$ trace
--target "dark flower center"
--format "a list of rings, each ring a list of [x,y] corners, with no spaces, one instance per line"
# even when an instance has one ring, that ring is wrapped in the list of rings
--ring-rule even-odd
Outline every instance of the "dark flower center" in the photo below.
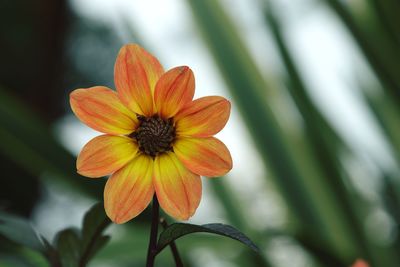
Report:
[[[157,116],[150,117],[138,116],[140,124],[136,131],[131,134],[130,137],[134,138],[137,142],[140,150],[144,153],[153,157],[154,157],[158,154],[172,150],[172,144],[175,138],[175,130],[172,119],[165,120]]]

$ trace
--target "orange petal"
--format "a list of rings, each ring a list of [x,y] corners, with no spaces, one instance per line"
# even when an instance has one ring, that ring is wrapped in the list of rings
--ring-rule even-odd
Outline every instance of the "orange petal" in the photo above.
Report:
[[[199,176],[186,169],[173,152],[168,152],[156,157],[154,165],[154,184],[158,200],[163,210],[171,216],[179,220],[186,220],[194,214],[200,202],[202,190],[201,180]]]
[[[116,92],[108,88],[101,86],[97,86],[86,89],[78,89],[73,91],[70,95],[70,104],[73,111],[79,119],[90,127],[100,132],[119,135],[120,134],[128,134],[134,131],[138,123],[136,115],[125,107],[119,99]]]
[[[154,97],[155,105],[160,116],[164,118],[169,118],[173,116],[186,104],[192,100],[194,95],[195,89],[195,82],[193,73],[189,67],[183,66],[174,68],[165,73],[159,80],[156,85]]]
[[[114,222],[118,224],[124,223],[139,215],[149,204],[154,194],[154,188],[152,183],[153,165],[153,160],[152,158],[142,154],[133,159],[133,161],[112,175],[108,180],[105,187],[104,198],[105,211],[109,218]]]
[[[112,173],[118,170],[134,158],[138,150],[137,144],[130,138],[122,136],[101,135],[101,136],[96,137],[90,141],[84,146],[77,159],[77,170],[79,174],[89,177],[95,178],[104,176]]]
[[[352,267],[369,267],[369,264],[365,261],[361,259],[357,259],[359,260],[355,260],[357,261],[353,263]]]
[[[122,47],[117,57],[114,70],[114,77],[117,90],[122,101],[133,111],[141,115],[150,116],[154,114],[153,105],[153,94],[156,83],[163,73],[163,68],[157,59],[137,44],[129,44]]]
[[[232,159],[230,153],[225,144],[216,138],[212,137],[207,138],[179,138],[175,143],[173,147],[177,156],[190,171],[203,176],[214,177],[223,175],[232,169]]]
[[[230,102],[223,97],[215,96],[209,96],[194,100],[182,109],[175,117],[176,125],[176,132],[178,136],[183,136],[206,137],[211,136],[219,132],[226,124],[230,114]]]

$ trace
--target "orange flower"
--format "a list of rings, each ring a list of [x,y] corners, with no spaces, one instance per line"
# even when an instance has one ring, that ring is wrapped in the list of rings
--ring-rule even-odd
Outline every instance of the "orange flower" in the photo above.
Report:
[[[369,267],[369,264],[365,261],[361,259],[359,259],[355,261],[351,267]]]
[[[117,92],[102,86],[97,86],[86,89],[76,89],[70,95],[71,109],[80,120],[95,130],[105,133],[89,141],[83,148],[77,159],[77,171],[82,175],[95,178],[112,174],[105,187],[104,202],[106,213],[115,223],[123,223],[135,217],[147,207],[155,192],[163,210],[175,219],[186,220],[193,215],[200,202],[202,190],[200,175],[212,177],[224,175],[232,168],[232,161],[229,150],[221,141],[212,136],[217,133],[225,126],[230,114],[230,101],[218,96],[203,97],[193,101],[195,86],[194,75],[188,66],[177,67],[165,72],[156,58],[136,44],[128,44],[121,48],[115,63],[114,75]]]

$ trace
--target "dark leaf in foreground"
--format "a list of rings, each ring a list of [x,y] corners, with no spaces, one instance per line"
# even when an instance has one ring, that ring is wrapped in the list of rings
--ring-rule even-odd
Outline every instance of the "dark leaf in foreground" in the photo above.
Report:
[[[55,243],[57,249],[61,259],[63,267],[84,267],[95,254],[98,251],[109,241],[110,237],[102,234],[106,227],[110,224],[110,220],[106,216],[102,203],[98,203],[93,206],[85,215],[83,222],[82,231],[72,229],[72,228],[64,230],[58,234]]]
[[[76,229],[69,228],[58,233],[55,239],[55,244],[63,267],[78,267],[79,262],[80,258],[81,242],[78,230]]]
[[[93,257],[95,253],[99,250],[109,241],[110,237],[108,236],[103,236],[102,233],[106,227],[111,223],[104,211],[103,203],[97,203],[86,213],[83,221],[82,232],[82,254],[81,263],[83,266]]]
[[[260,252],[259,251],[258,247],[246,236],[238,230],[233,227],[232,226],[218,223],[207,224],[203,225],[199,225],[180,223],[176,223],[167,227],[161,234],[158,241],[157,249],[157,253],[161,252],[162,250],[172,242],[181,237],[193,233],[202,232],[215,234],[231,238],[240,242],[246,245],[256,252]]]
[[[44,244],[45,249],[45,253],[44,254],[48,261],[51,267],[61,267],[61,261],[56,247],[55,247],[48,241],[45,238],[41,237],[42,240]]]

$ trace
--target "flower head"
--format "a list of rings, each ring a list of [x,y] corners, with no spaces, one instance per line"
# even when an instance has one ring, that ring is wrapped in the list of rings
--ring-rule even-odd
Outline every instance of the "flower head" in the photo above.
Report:
[[[216,177],[226,174],[232,167],[232,161],[229,150],[223,143],[213,136],[225,126],[230,114],[230,102],[223,97],[215,96],[204,97],[194,100],[195,83],[193,72],[186,66],[174,68],[166,72],[156,58],[136,44],[128,44],[121,48],[115,64],[114,76],[117,92],[102,86],[97,86],[86,89],[76,89],[70,95],[70,102],[72,110],[79,119],[92,128],[104,134],[94,138],[84,146],[77,159],[77,172],[92,179],[112,174],[106,184],[104,194],[104,204],[107,215],[116,223],[123,223],[135,217],[147,207],[155,193],[163,210],[176,219],[185,220],[192,216],[200,203],[202,189],[200,176]]]
[[[369,267],[369,264],[365,261],[361,259],[357,259],[353,264],[351,267]]]

